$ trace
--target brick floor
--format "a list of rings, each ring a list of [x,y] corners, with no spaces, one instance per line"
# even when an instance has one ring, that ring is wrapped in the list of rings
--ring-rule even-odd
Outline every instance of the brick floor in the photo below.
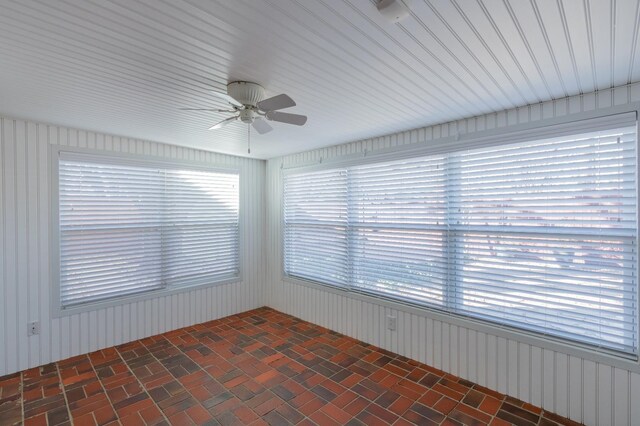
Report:
[[[261,309],[189,327],[28,370],[0,378],[0,424],[49,425],[159,425],[164,424],[195,425],[314,425],[410,425],[553,425],[574,423],[539,408],[445,373],[431,367],[267,308]]]

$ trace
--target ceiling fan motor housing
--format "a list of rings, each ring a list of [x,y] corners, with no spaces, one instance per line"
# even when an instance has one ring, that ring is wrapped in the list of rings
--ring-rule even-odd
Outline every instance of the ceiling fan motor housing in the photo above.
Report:
[[[265,91],[263,87],[256,83],[241,81],[232,82],[227,85],[227,94],[241,103],[246,106],[250,106],[255,107],[258,102],[264,99],[265,95]],[[245,121],[242,116],[241,117],[242,121]]]

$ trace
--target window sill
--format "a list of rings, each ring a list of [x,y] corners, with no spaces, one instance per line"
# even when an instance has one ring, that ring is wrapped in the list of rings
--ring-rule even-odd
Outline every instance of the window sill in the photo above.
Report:
[[[206,288],[241,282],[243,277],[241,276],[211,282],[207,282],[190,285],[185,285],[139,293],[125,296],[117,297],[101,301],[63,308],[59,304],[54,302],[53,311],[53,318],[60,318],[86,312],[96,311],[102,309],[129,304],[142,301],[159,298]]]
[[[455,314],[446,313],[427,307],[404,303],[390,299],[348,290],[321,283],[310,281],[288,276],[282,274],[282,281],[296,285],[300,285],[336,294],[353,300],[357,300],[382,306],[461,327],[544,349],[551,350],[614,367],[640,373],[640,361],[597,350],[589,346],[571,342],[549,336],[543,336],[523,330],[517,330],[513,328]]]

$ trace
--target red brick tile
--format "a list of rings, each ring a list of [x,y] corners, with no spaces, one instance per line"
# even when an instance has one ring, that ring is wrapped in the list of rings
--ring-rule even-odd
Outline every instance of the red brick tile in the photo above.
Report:
[[[304,392],[295,397],[291,400],[289,402],[293,407],[298,408],[302,407],[304,405],[310,401],[316,398],[315,394],[309,391],[304,391]]]
[[[187,409],[186,412],[193,422],[197,425],[201,425],[212,419],[212,417],[208,411],[198,404]]]
[[[97,425],[97,422],[96,422],[92,413],[88,413],[80,416],[74,417],[73,418],[74,424],[85,426],[93,426]]]
[[[493,418],[490,424],[490,426],[512,426],[512,423],[498,418],[496,417],[497,418]]]
[[[271,411],[275,409],[284,403],[284,401],[276,397],[274,397],[254,408],[255,413],[260,416],[263,416]]]
[[[403,418],[399,418],[394,424],[394,426],[413,426],[416,424],[406,420]]]
[[[326,404],[326,401],[325,401],[318,397],[315,397],[312,399],[307,403],[299,408],[299,411],[305,415],[306,416],[308,416],[316,411]]]
[[[346,391],[345,387],[331,380],[327,380],[319,384],[333,393],[337,396],[341,394]]]
[[[154,405],[141,410],[139,414],[142,418],[147,424],[153,424],[163,419],[164,417],[162,413],[159,408]]]
[[[146,426],[144,421],[142,419],[138,414],[139,413],[134,413],[129,415],[120,417],[119,420],[122,425],[123,426]]]
[[[376,404],[372,404],[366,407],[364,411],[368,412],[390,424],[394,423],[398,418],[396,414],[386,409],[381,407]]]
[[[350,390],[346,390],[346,391],[336,397],[332,402],[335,405],[339,407],[344,407],[351,403],[352,401],[358,397],[358,395]]]
[[[382,382],[385,378],[390,377],[398,377],[391,374],[384,370],[377,370],[368,377],[369,379],[378,383]]]
[[[456,400],[456,401],[460,401],[464,397],[464,393],[461,393],[449,387],[441,385],[439,382],[438,384],[434,385],[432,389],[449,397]]]
[[[479,420],[484,423],[488,423],[491,419],[491,417],[485,413],[474,408],[470,407],[463,403],[462,403],[455,406],[455,411],[458,411],[467,415],[474,419]],[[455,419],[457,417],[454,415],[451,416]]]
[[[293,424],[296,424],[303,420],[304,416],[298,410],[294,408],[290,405],[285,403],[281,405],[273,411],[278,413],[283,419]]]
[[[276,370],[270,370],[270,371],[263,373],[256,377],[255,376],[255,381],[259,383],[264,383],[274,378],[279,374]]]
[[[402,381],[402,379],[396,375],[390,374],[385,377],[380,383],[383,387],[391,388],[395,386],[400,382]]]
[[[101,408],[94,411],[93,415],[97,423],[101,425],[109,423],[109,422],[117,420],[117,416],[112,407],[110,406],[106,406]]]
[[[169,422],[174,425],[185,425],[185,426],[193,424],[193,423],[190,418],[186,413],[187,412],[178,412],[169,417],[168,418]]]
[[[258,415],[246,406],[241,406],[236,408],[233,412],[236,417],[245,424],[248,424],[258,419]]]
[[[400,395],[388,408],[388,410],[400,416],[414,403],[414,401]]]
[[[231,411],[242,405],[242,403],[238,398],[232,397],[217,405],[209,409],[210,412],[215,416],[216,416],[227,411]]]
[[[475,384],[473,387],[473,389],[485,394],[493,397],[499,400],[503,400],[505,397],[505,395],[491,389]]]
[[[429,407],[433,407],[438,401],[444,397],[445,396],[433,390],[429,390],[417,400],[417,401],[424,405]]]
[[[312,421],[319,425],[326,426],[340,426],[341,424],[333,419],[323,412],[319,411],[317,411],[312,414],[309,417]]]
[[[77,383],[83,381],[90,379],[94,379],[96,374],[92,371],[83,374],[77,375],[72,375],[63,380],[63,385],[65,386],[69,386]]]
[[[336,421],[340,424],[345,424],[351,419],[351,415],[335,405],[328,403],[319,410],[331,418]]]
[[[527,403],[523,403],[522,408],[526,410],[539,415],[542,413],[542,409],[531,404]]]
[[[478,408],[482,411],[486,413],[491,415],[495,415],[498,411],[501,405],[502,405],[502,401],[498,400],[491,396],[486,396],[481,403]]]
[[[224,385],[228,388],[232,388],[238,386],[243,383],[249,380],[249,376],[241,375],[224,383]]]
[[[25,426],[47,426],[47,417],[45,413],[32,417],[24,420],[26,421],[24,422]]]
[[[197,400],[201,402],[202,402],[211,398],[212,394],[212,393],[203,386],[198,386],[190,390],[191,395]]]
[[[361,375],[356,373],[351,373],[350,375],[339,381],[340,384],[347,388],[351,388],[358,383],[364,379],[364,376]]]
[[[449,414],[453,408],[457,406],[458,402],[448,397],[444,396],[438,402],[433,405],[433,408],[439,412],[445,414]]]
[[[386,421],[377,417],[369,412],[365,410],[361,411],[355,418],[367,426],[377,426],[388,425],[390,424]]]
[[[153,406],[153,401],[149,398],[147,398],[136,402],[132,404],[128,405],[116,410],[119,416],[123,417],[128,415],[134,413],[141,411],[149,407]]]

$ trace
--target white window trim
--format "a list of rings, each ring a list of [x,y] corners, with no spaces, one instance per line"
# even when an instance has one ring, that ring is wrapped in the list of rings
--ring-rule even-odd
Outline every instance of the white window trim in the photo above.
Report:
[[[634,112],[636,119],[636,152],[640,151],[639,121],[640,117],[640,102],[618,106],[537,121],[532,123],[514,125],[502,128],[475,132],[471,134],[449,136],[433,140],[426,140],[399,147],[377,150],[373,153],[364,152],[328,160],[320,159],[312,162],[287,165],[281,164],[280,171],[280,221],[281,229],[279,243],[281,280],[296,285],[301,285],[346,297],[410,313],[526,344],[563,353],[640,373],[640,356],[632,358],[597,349],[592,346],[552,336],[539,334],[514,327],[502,325],[453,313],[445,312],[426,306],[402,302],[385,297],[337,287],[329,284],[307,280],[287,275],[284,263],[284,238],[285,234],[284,211],[284,177],[288,174],[314,171],[397,160],[401,159],[489,146],[495,146],[553,137],[598,130],[598,125],[619,119],[626,120],[623,115]],[[637,176],[640,176],[640,155],[636,155]],[[637,178],[636,185],[636,199],[640,201],[640,186]],[[640,323],[640,302],[636,308],[636,315]],[[640,270],[640,260],[635,270],[637,277]],[[636,333],[640,342],[640,325]],[[639,224],[640,214],[636,211],[636,219]]]
[[[52,274],[50,305],[53,318],[59,318],[85,312],[95,311],[101,309],[188,292],[204,288],[229,284],[243,281],[243,259],[244,233],[242,224],[244,215],[243,202],[244,186],[242,168],[191,161],[169,159],[162,157],[149,156],[85,148],[56,145],[49,146],[50,183],[50,266]],[[63,308],[60,302],[60,254],[59,203],[59,161],[60,151],[68,154],[89,155],[99,157],[98,161],[137,164],[137,165],[180,166],[193,170],[238,173],[239,181],[238,249],[239,273],[237,277],[207,282],[196,278],[193,285],[183,285],[135,294],[116,297],[101,301]]]

